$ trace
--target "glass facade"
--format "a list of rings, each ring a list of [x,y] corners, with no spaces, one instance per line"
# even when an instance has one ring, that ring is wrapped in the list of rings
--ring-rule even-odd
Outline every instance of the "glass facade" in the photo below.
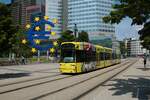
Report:
[[[112,7],[113,1],[111,0],[68,0],[68,28],[73,30],[75,22],[77,24],[78,30],[79,31],[85,31],[89,33],[90,37],[94,37],[95,34],[101,34],[99,33],[106,34],[114,34],[115,32],[115,27],[113,25],[104,23],[102,20],[103,17],[109,14],[112,9]]]
[[[50,17],[50,19],[48,20],[53,21],[51,20],[55,18],[58,19],[58,24],[56,24],[56,25],[53,29],[52,27],[52,31],[57,32],[55,33],[60,34],[62,31],[62,0],[46,0],[45,5],[46,3],[46,14],[44,14]],[[59,35],[55,36],[58,37],[58,36]]]
[[[24,28],[27,22],[26,23],[26,18],[29,16],[26,16],[26,9],[28,6],[32,6],[36,4],[36,0],[13,0],[12,3],[11,7],[12,5],[12,13],[11,11],[13,19],[13,20],[15,24],[20,25],[21,25],[22,28]]]

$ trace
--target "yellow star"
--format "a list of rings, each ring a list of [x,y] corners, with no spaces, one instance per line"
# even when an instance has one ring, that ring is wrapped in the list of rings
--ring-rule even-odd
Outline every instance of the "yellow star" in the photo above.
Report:
[[[54,53],[55,51],[54,47],[53,49],[52,47],[50,50],[51,53]]]
[[[58,24],[58,21],[55,17],[52,21],[54,24]]]
[[[31,52],[32,51],[34,54],[37,50],[34,48],[32,48]]]
[[[34,28],[36,29],[34,30],[39,31],[40,29],[40,27],[38,26]]]
[[[32,27],[30,26],[32,25],[28,24],[26,25],[26,29],[28,29]]]
[[[47,30],[49,31],[53,28],[51,26],[47,26]]]
[[[55,46],[59,45],[58,44],[57,41],[53,42],[54,47]]]
[[[35,39],[35,42],[36,44],[40,44],[41,41],[37,39],[36,41]]]
[[[35,20],[37,22],[41,19],[39,17],[35,17],[34,21]]]
[[[44,19],[47,20],[50,18],[48,16],[44,16]]]
[[[22,42],[24,44],[28,43],[27,42],[26,39],[23,39]]]
[[[51,35],[54,36],[57,34],[55,32],[51,32]]]

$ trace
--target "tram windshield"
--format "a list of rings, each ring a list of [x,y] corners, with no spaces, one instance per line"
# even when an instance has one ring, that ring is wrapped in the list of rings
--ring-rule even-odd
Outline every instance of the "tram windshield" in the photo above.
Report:
[[[75,45],[73,44],[65,44],[61,46],[61,62],[68,63],[69,63],[75,62]]]
[[[72,57],[64,57],[63,62],[74,62],[74,58]]]
[[[68,63],[76,62],[75,61],[75,54],[74,50],[62,50],[61,53],[61,62]]]

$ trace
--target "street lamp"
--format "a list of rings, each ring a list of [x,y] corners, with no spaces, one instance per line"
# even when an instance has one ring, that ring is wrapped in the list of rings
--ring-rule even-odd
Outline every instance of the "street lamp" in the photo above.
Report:
[[[74,32],[75,40],[76,42],[77,34],[78,29],[77,28],[77,24],[74,24]]]

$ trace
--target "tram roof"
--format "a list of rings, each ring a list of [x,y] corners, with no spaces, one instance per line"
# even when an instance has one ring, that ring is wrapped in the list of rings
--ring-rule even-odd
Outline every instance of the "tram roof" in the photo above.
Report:
[[[112,49],[110,48],[104,47],[105,50],[109,50],[112,51]]]
[[[95,45],[91,43],[85,42],[64,42],[60,45],[65,44],[71,43],[74,44],[90,44],[97,48],[103,49],[111,51],[113,50],[110,48],[104,47],[100,45]]]
[[[100,45],[95,45],[96,48],[103,48],[104,50],[104,47]]]
[[[71,43],[74,44],[89,44],[94,45],[94,44],[86,42],[64,42],[60,45],[65,44]]]

